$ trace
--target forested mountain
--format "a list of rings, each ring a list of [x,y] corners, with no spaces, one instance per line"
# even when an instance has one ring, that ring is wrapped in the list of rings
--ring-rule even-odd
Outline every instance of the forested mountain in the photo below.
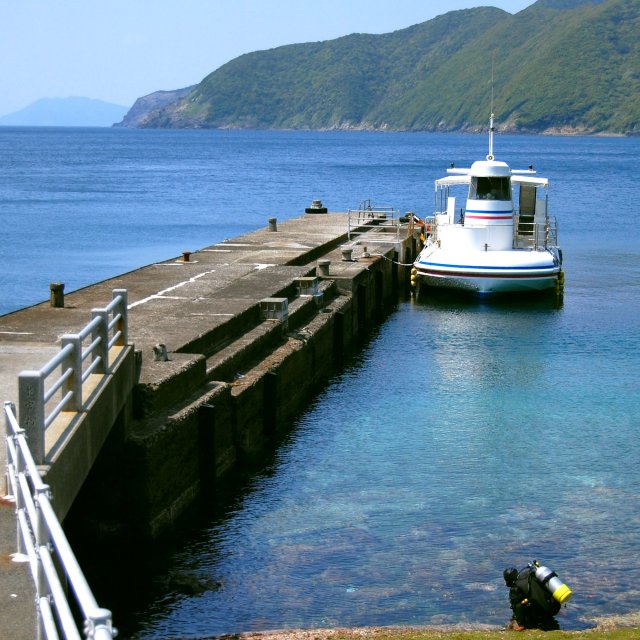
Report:
[[[516,15],[494,8],[486,7],[450,12],[423,23],[383,35],[354,34],[329,41],[291,45],[242,55],[217,69],[182,97],[125,119],[121,126],[189,128],[389,129],[394,130],[475,130],[486,127],[492,100],[498,126],[510,131],[609,133],[640,134],[640,0],[540,0]]]

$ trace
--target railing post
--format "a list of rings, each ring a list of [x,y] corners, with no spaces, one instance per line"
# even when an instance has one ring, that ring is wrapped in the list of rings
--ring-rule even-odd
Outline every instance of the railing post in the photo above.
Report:
[[[5,424],[5,440],[6,460],[7,466],[5,472],[5,479],[6,493],[10,494],[12,489],[9,469],[9,465],[15,465],[15,462],[12,458],[11,451],[9,445],[9,439],[14,439],[13,429],[11,425],[8,412],[11,411],[15,416],[15,406],[9,401],[4,401],[3,408],[4,406]]]
[[[25,432],[35,464],[44,464],[45,458],[44,375],[39,371],[24,371],[19,374],[19,422]]]
[[[109,333],[108,329],[109,321],[109,314],[107,310],[103,309],[94,309],[92,312],[92,319],[96,318],[100,318],[100,322],[94,333],[92,333],[92,340],[99,336],[101,340],[94,357],[100,357],[103,363],[98,367],[97,371],[106,375],[109,365]]]
[[[67,345],[72,345],[72,351],[61,364],[62,375],[64,375],[66,369],[72,369],[72,374],[65,382],[63,386],[63,397],[67,391],[72,391],[72,396],[64,410],[69,411],[81,411],[83,402],[82,391],[82,342],[79,335],[69,334],[61,336],[61,346],[63,350]]]
[[[108,640],[115,637],[114,630],[112,624],[112,614],[110,610],[102,608],[97,608],[89,615],[85,621],[84,629],[84,633],[87,638],[93,640]]]
[[[113,292],[113,300],[119,296],[121,299],[119,306],[118,312],[120,315],[120,319],[118,323],[117,329],[121,334],[120,340],[116,343],[120,346],[124,346],[128,344],[128,293],[126,289],[115,289]]]

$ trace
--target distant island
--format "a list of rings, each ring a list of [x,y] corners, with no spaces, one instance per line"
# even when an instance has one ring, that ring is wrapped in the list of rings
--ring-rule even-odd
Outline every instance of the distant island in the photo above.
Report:
[[[212,72],[195,86],[168,92],[159,92],[140,98],[117,126],[140,128],[219,128],[434,131],[477,131],[486,128],[492,101],[499,129],[513,132],[639,135],[640,131],[640,48],[637,43],[640,20],[640,2],[624,0],[540,0],[515,15],[490,7],[453,11],[408,28],[382,35],[354,34],[328,41],[289,45],[242,55]]]
[[[14,113],[0,117],[0,126],[66,126],[109,127],[121,120],[129,110],[129,107],[83,97],[70,97],[68,98],[43,98]]]

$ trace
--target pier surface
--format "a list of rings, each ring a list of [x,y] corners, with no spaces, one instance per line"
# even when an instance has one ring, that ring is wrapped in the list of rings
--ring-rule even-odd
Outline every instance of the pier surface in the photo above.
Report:
[[[345,213],[309,214],[259,230],[164,262],[156,263],[66,295],[63,308],[52,307],[49,301],[0,317],[0,393],[2,401],[18,402],[18,374],[24,370],[40,368],[60,350],[60,336],[77,332],[90,320],[92,308],[102,307],[110,300],[114,289],[126,289],[128,293],[129,315],[129,340],[142,355],[140,379],[151,385],[161,369],[152,356],[155,345],[164,344],[170,354],[186,357],[203,335],[245,313],[265,298],[281,296],[296,279],[317,275],[318,260],[331,260],[331,277],[348,279],[384,259],[377,255],[382,249],[369,247],[372,256],[364,255],[361,245],[354,245],[352,261],[344,260],[340,247],[347,242],[347,218]],[[16,548],[16,523],[13,503],[4,502],[0,507],[0,636],[9,640],[28,640],[35,637],[34,591],[27,563],[17,564],[10,559]],[[3,445],[0,450],[2,469],[6,466],[6,451]],[[2,477],[2,496],[7,491]],[[387,250],[394,244],[392,236]],[[117,627],[117,611],[113,620]]]

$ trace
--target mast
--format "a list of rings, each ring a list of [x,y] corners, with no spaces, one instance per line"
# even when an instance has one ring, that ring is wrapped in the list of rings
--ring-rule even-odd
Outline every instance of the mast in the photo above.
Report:
[[[494,135],[494,72],[495,52],[492,56],[491,77],[491,104],[490,117],[489,140],[489,152],[486,159],[489,161],[493,161],[494,159],[493,147]]]
[[[486,156],[488,161],[494,160],[493,148],[494,134],[494,115],[492,112],[490,116],[489,140],[489,154]]]

